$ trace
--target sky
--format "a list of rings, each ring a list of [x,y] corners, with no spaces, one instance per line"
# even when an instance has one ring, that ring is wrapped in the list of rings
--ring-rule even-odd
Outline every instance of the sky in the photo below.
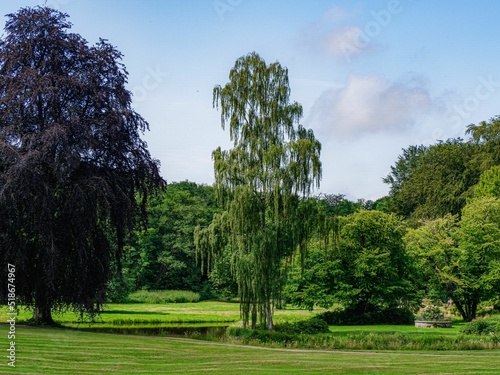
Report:
[[[228,132],[221,129],[220,114],[212,105],[213,86],[228,83],[230,70],[238,58],[255,51],[269,64],[277,61],[288,70],[292,100],[303,105],[302,125],[313,130],[322,147],[323,179],[315,194],[344,194],[350,199],[377,199],[388,194],[389,186],[382,181],[405,147],[422,144],[427,145],[454,137],[465,137],[466,125],[487,120],[500,114],[500,53],[497,28],[500,2],[491,0],[391,0],[387,1],[367,0],[138,0],[0,0],[0,16],[15,12],[21,7],[45,4],[68,14],[74,32],[80,34],[92,45],[103,37],[123,53],[123,61],[129,74],[128,89],[133,93],[133,108],[148,121],[150,128],[143,136],[153,157],[161,161],[161,175],[169,182],[188,180],[211,185],[214,179],[211,152],[218,147],[232,148]]]

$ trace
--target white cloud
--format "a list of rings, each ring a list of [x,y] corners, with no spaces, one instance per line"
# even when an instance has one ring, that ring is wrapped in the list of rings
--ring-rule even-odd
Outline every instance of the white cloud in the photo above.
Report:
[[[359,9],[351,11],[349,11],[346,9],[337,5],[334,5],[325,12],[322,18],[324,23],[325,22],[331,22],[335,23],[343,21],[346,19],[353,18],[359,11]]]
[[[353,53],[357,53],[361,50],[358,46],[362,31],[358,26],[352,25],[331,30],[323,36],[322,45],[322,49],[332,56],[339,58],[344,58],[348,61]]]
[[[349,62],[355,57],[362,53],[372,52],[377,47],[359,26],[347,21],[357,17],[360,12],[359,8],[354,10],[349,10],[339,6],[334,6],[327,10],[318,21],[312,23],[303,31],[301,39],[301,46],[314,49],[318,52]]]
[[[417,80],[391,82],[376,75],[351,75],[343,88],[326,90],[316,101],[312,108],[310,117],[311,123],[323,133],[347,137],[360,135],[394,129],[404,129],[416,123],[418,119],[424,116],[431,110],[433,105],[431,97],[421,82]]]

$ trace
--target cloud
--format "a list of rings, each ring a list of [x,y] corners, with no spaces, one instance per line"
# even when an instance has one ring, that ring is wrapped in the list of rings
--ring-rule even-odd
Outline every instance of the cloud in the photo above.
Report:
[[[354,57],[364,52],[370,52],[374,50],[376,46],[371,40],[367,40],[367,37],[362,29],[357,25],[353,24],[350,20],[355,18],[359,15],[360,11],[359,7],[355,9],[351,10],[338,6],[333,6],[324,13],[317,21],[312,23],[302,32],[301,41],[301,46],[305,48],[311,48],[317,52],[331,56],[349,62]]]
[[[321,42],[321,47],[324,52],[336,58],[344,59],[348,62],[353,58],[351,57],[356,56],[363,52],[366,53],[376,50],[377,45],[373,43],[363,42],[359,42],[363,40],[364,34],[360,27],[353,25],[349,25],[332,30],[324,35],[323,36]]]
[[[359,10],[349,11],[346,9],[337,5],[334,5],[325,12],[322,18],[324,23],[325,22],[331,22],[335,23],[343,21],[347,19],[352,18],[359,12]]]
[[[320,132],[337,136],[350,137],[396,129],[401,130],[409,127],[417,122],[420,117],[424,116],[433,108],[433,101],[421,80],[413,78],[409,80],[391,82],[377,75],[352,75],[342,88],[326,90],[316,101],[311,109],[310,120],[314,127],[319,128]]]

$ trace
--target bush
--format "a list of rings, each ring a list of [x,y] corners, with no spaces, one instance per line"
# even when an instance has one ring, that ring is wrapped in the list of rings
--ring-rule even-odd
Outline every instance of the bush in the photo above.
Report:
[[[155,291],[151,291],[141,290],[130,294],[128,297],[128,302],[133,303],[163,304],[166,303],[175,303],[198,302],[200,299],[200,294],[191,291],[171,290]]]
[[[309,334],[326,333],[330,332],[328,325],[325,321],[314,316],[313,318],[306,320],[299,321],[291,323],[288,322],[280,324],[276,324],[275,329],[278,332],[283,332],[293,334]]]
[[[314,317],[310,319],[291,323],[287,322],[275,325],[275,331],[267,331],[264,327],[260,327],[257,329],[249,329],[237,327],[231,327],[227,330],[228,335],[242,340],[246,342],[254,341],[258,341],[261,343],[273,343],[288,344],[300,341],[304,334],[308,334],[329,333],[328,324],[323,320]]]
[[[464,325],[461,330],[462,334],[473,335],[493,335],[500,334],[500,319],[496,318],[487,318],[485,319],[481,319],[475,320]]]
[[[421,314],[421,316],[417,317],[417,319],[425,321],[440,321],[445,320],[445,319],[444,315],[439,307],[434,305],[430,305],[425,307]]]
[[[387,324],[401,325],[414,323],[414,317],[410,310],[402,309],[391,309],[369,312],[361,314],[349,309],[344,310],[328,311],[317,315],[318,318],[324,320],[329,325],[364,325]]]

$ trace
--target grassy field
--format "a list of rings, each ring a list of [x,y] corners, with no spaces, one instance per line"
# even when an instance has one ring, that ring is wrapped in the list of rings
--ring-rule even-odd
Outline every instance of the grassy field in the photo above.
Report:
[[[126,304],[108,305],[96,323],[80,322],[77,315],[68,312],[53,317],[63,327],[50,329],[35,328],[23,325],[31,316],[30,312],[21,309],[16,321],[16,368],[14,372],[7,365],[7,360],[4,355],[5,364],[0,364],[0,373],[37,374],[91,374],[95,373],[142,374],[183,374],[187,373],[238,374],[322,374],[327,373],[344,374],[479,374],[497,374],[500,367],[500,350],[481,350],[453,351],[451,343],[459,336],[462,323],[456,321],[452,329],[418,329],[412,326],[330,326],[331,334],[312,335],[303,342],[286,344],[270,342],[261,347],[239,345],[243,340],[227,337],[216,342],[210,342],[179,337],[165,337],[170,331],[154,330],[159,327],[191,327],[225,326],[232,325],[239,320],[239,305],[235,303],[205,301],[196,303],[156,304]],[[276,322],[301,320],[314,316],[318,311],[312,312],[292,308],[276,311]],[[433,343],[443,341],[443,351],[401,350],[379,350],[379,348],[395,349],[408,348],[413,341],[421,343]],[[3,323],[0,327],[0,345],[8,349],[7,326]],[[375,349],[370,351],[350,350],[296,350],[296,346],[320,349],[354,348]],[[0,310],[0,320],[6,322],[7,310],[3,306]],[[466,338],[466,346],[471,342],[470,349],[475,348],[472,339]],[[134,335],[102,333],[109,332],[133,333]],[[430,348],[424,345],[419,348]]]
[[[109,373],[126,374],[302,374],[497,374],[500,367],[500,351],[446,352],[406,352],[306,351],[248,347],[176,338],[163,338],[91,333],[60,329],[42,329],[18,325],[16,333],[16,367],[14,371],[5,364],[0,364],[0,373],[31,374],[105,374]],[[6,327],[3,325],[1,337],[5,337]],[[0,342],[7,343],[6,338]]]
[[[63,314],[54,314],[53,318],[58,323],[66,327],[110,327],[114,326],[155,325],[176,326],[180,324],[189,325],[227,325],[240,320],[239,303],[212,301],[205,301],[193,303],[147,304],[108,304],[98,319],[93,323],[79,321],[79,317],[70,311]],[[276,310],[275,321],[293,321],[310,317],[324,310],[320,309],[313,312],[300,309],[289,308],[282,310]],[[32,317],[32,313],[21,308],[17,320],[20,324],[26,322]],[[7,307],[3,306],[0,310],[0,321],[5,321],[7,317]]]

